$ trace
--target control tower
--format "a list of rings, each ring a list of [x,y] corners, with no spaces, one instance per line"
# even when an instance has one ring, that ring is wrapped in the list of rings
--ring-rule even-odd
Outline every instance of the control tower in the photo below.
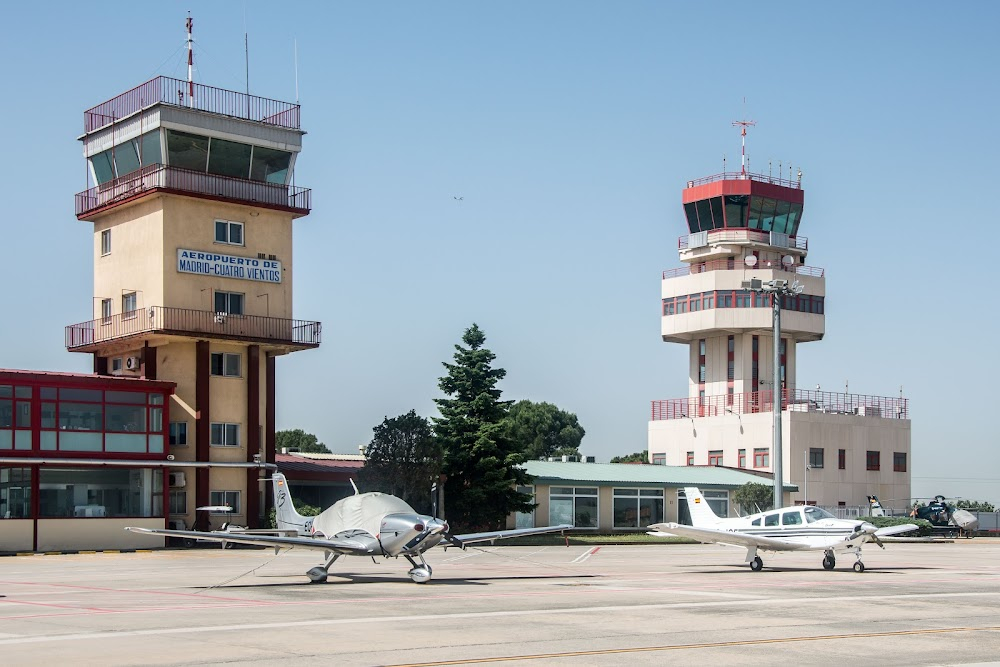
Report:
[[[89,187],[76,195],[76,217],[93,224],[94,293],[90,320],[66,327],[66,348],[92,355],[96,374],[169,380],[178,385],[169,410],[169,447],[163,458],[185,464],[172,470],[164,499],[171,527],[206,528],[226,520],[256,528],[270,495],[259,482],[260,462],[275,462],[276,357],[320,345],[321,323],[294,319],[292,295],[292,222],[310,212],[311,191],[295,185],[295,162],[302,145],[299,105],[160,76],[85,111],[82,142]],[[232,515],[195,513],[196,506],[231,506]]]
[[[688,181],[681,195],[687,231],[677,242],[682,267],[662,272],[661,334],[663,341],[688,345],[688,397],[652,402],[648,445],[651,462],[672,465],[718,465],[772,472],[773,408],[781,398],[784,483],[798,484],[801,493],[786,495],[786,501],[865,504],[867,493],[892,498],[909,498],[909,423],[906,400],[855,394],[800,390],[797,386],[797,345],[822,340],[825,330],[826,283],[824,269],[806,264],[810,244],[803,234],[804,193],[800,173],[793,179],[750,173],[746,169]],[[782,296],[780,353],[775,360],[771,295],[744,289],[751,279],[796,284],[798,294]],[[879,455],[882,450],[894,461],[891,475]],[[773,387],[775,364],[779,369],[780,386]]]

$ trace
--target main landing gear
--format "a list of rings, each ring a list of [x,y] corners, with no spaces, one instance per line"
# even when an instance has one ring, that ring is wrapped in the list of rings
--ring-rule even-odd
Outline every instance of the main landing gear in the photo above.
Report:
[[[755,556],[750,562],[750,567],[752,571],[757,572],[761,571],[763,567],[763,563],[761,558],[759,556]]]
[[[306,575],[309,577],[311,583],[326,583],[330,566],[341,556],[337,554],[328,555],[325,565],[314,567],[307,571]]]
[[[420,561],[419,565],[411,556],[407,555],[405,557],[413,567],[408,573],[411,579],[416,583],[427,583],[432,577],[432,568],[426,562],[421,554],[417,554]]]
[[[824,570],[834,570],[836,563],[835,554],[831,551],[826,551],[822,563]]]

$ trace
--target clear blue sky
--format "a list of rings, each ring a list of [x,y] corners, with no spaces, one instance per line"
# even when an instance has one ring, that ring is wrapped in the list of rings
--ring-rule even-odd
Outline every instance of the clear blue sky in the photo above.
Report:
[[[827,269],[827,333],[824,341],[801,346],[797,384],[881,395],[903,394],[911,400],[913,492],[1000,500],[1000,453],[995,416],[997,363],[992,198],[996,189],[1000,4],[995,3],[869,2],[814,3],[540,2],[355,3],[171,2],[99,7],[90,3],[20,3],[6,10],[3,190],[8,211],[0,220],[5,244],[0,367],[89,371],[90,356],[65,352],[62,327],[92,317],[92,227],[73,216],[73,195],[87,185],[78,137],[85,109],[158,74],[184,77],[183,22],[189,8],[195,19],[197,81],[240,91],[244,88],[243,32],[249,30],[251,93],[284,100],[295,98],[293,40],[297,40],[305,141],[296,183],[314,190],[314,212],[295,224],[295,317],[324,322],[322,348],[279,359],[278,427],[313,431],[335,451],[356,452],[382,418],[410,410],[433,417],[438,379],[464,329],[477,321],[507,374],[504,398],[548,401],[577,414],[587,433],[582,450],[601,459],[645,448],[649,401],[687,395],[687,349],[659,340],[660,272],[679,264],[675,241],[684,231],[680,195],[685,182],[738,163],[739,136],[730,123],[746,114],[758,122],[747,143],[754,172],[780,160],[803,170],[807,201],[801,231],[810,241],[808,264]]]

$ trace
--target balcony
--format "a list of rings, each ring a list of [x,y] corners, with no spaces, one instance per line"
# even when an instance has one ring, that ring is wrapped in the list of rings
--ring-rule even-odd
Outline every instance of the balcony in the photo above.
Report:
[[[289,212],[301,216],[307,215],[311,208],[311,190],[292,186],[204,173],[160,164],[150,164],[126,175],[76,194],[75,209],[78,219],[86,219],[94,214],[156,192],[171,193],[256,206]]]
[[[663,271],[662,278],[667,279],[719,270],[743,270],[747,268],[743,263],[733,260],[723,259],[725,260],[713,260],[706,262],[693,263],[685,266]],[[825,273],[823,268],[807,266],[798,264],[786,265],[779,262],[773,262],[769,265],[763,264],[754,268],[786,272],[801,275],[816,277],[824,277]]]
[[[217,114],[296,130],[300,129],[300,105],[260,97],[199,84],[193,84],[194,94],[189,96],[190,83],[184,80],[161,76],[152,79],[134,88],[84,112],[85,133],[93,132],[156,104],[163,104]]]
[[[315,348],[320,344],[322,325],[318,322],[259,316],[227,314],[187,309],[155,306],[65,327],[65,345],[69,352],[96,352],[106,343],[150,334],[232,340],[257,343],[269,343],[297,349]]]
[[[725,172],[687,182],[687,187],[690,188],[720,181],[728,181],[743,180],[771,184],[794,189],[801,189],[801,181],[780,178],[768,175],[747,173],[743,172]]]
[[[783,389],[781,393],[781,409],[785,411],[841,414],[889,419],[908,419],[908,399],[903,398],[792,389]],[[739,415],[773,411],[774,392],[768,390],[728,395],[715,395],[702,398],[685,398],[651,401],[651,421],[721,416],[728,414]]]
[[[757,243],[777,247],[808,251],[808,238],[801,236],[791,236],[774,232],[742,228],[722,228],[683,235],[678,240],[678,249],[683,250],[699,248],[714,244],[727,243]]]

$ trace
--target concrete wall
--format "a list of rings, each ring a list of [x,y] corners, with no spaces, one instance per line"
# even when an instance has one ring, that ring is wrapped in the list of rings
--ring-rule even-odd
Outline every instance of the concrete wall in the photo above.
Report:
[[[5,519],[0,521],[0,552],[27,552],[33,550],[34,527],[32,519]]]
[[[38,551],[105,549],[146,549],[164,546],[164,538],[125,531],[125,526],[133,526],[149,528],[164,528],[164,520],[160,518],[133,518],[129,519],[38,519]]]

